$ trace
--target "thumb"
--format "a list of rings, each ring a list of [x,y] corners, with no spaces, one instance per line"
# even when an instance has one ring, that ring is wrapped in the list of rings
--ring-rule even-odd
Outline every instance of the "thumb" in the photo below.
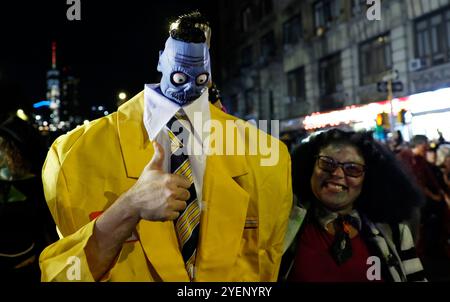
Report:
[[[162,170],[163,168],[163,164],[165,155],[164,153],[164,149],[158,142],[154,141],[153,144],[154,149],[154,153],[152,158],[147,167],[151,170]]]

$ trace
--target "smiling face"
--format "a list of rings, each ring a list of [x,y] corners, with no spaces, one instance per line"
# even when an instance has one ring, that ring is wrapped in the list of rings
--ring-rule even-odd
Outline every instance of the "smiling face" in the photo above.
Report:
[[[311,179],[311,189],[316,198],[329,210],[343,214],[351,211],[354,203],[360,194],[362,189],[364,178],[364,173],[358,177],[351,177],[345,174],[342,166],[338,166],[333,172],[326,171],[320,168],[317,159],[316,161]],[[333,144],[321,149],[318,155],[329,157],[340,163],[353,163],[361,165],[365,164],[363,157],[357,148],[351,145]]]

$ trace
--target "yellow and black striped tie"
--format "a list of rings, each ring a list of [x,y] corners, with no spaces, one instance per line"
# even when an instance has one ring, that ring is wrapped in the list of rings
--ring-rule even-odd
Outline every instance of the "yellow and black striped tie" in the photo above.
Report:
[[[188,131],[181,124],[180,119],[187,119],[183,116],[176,114],[166,125],[171,144],[170,171],[173,174],[183,175],[187,177],[191,184],[189,188],[190,197],[187,201],[187,207],[180,215],[175,222],[175,227],[183,258],[185,262],[186,268],[191,281],[194,279],[194,270],[199,234],[200,210],[194,184],[191,165],[188,157],[187,146]],[[182,136],[182,142],[180,139]]]

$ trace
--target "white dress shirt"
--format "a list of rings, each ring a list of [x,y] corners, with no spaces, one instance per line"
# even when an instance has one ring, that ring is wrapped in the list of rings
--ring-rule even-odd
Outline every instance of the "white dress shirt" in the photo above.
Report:
[[[210,147],[205,144],[206,139],[209,135],[209,129],[205,129],[205,125],[210,119],[210,112],[208,96],[208,89],[196,100],[189,105],[181,106],[171,101],[159,92],[155,91],[159,88],[159,84],[146,84],[144,91],[144,125],[151,141],[156,140],[164,149],[165,154],[163,166],[165,172],[169,173],[170,169],[170,140],[165,126],[174,115],[178,112],[183,113],[188,117],[190,124],[186,121],[180,120],[186,130],[190,132],[188,146],[189,150],[195,150],[194,154],[189,154],[189,159],[191,164],[194,183],[200,207],[202,209],[203,204],[202,194],[203,180],[206,164],[206,149]],[[201,126],[201,129],[197,129]]]

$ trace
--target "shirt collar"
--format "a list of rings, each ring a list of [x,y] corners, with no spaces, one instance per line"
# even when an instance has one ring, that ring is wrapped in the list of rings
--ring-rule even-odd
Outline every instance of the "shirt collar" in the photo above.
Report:
[[[144,91],[144,124],[151,141],[155,140],[158,134],[175,114],[181,109],[187,116],[190,122],[194,125],[194,129],[201,126],[200,132],[203,128],[204,123],[210,119],[210,114],[208,96],[207,90],[196,100],[190,104],[183,106],[182,107],[169,100],[157,90],[159,90],[159,84],[146,84]],[[202,124],[197,126],[195,118],[199,118],[201,113]]]
[[[314,214],[316,219],[319,224],[326,230],[327,230],[327,225],[335,220],[339,216],[338,213],[333,212],[323,207],[319,206],[316,206]],[[356,209],[353,209],[348,215],[351,217],[352,225],[358,229],[360,231],[362,227],[361,217]]]
[[[210,114],[209,101],[208,90],[206,90],[198,99],[191,103],[187,105],[183,106],[183,110],[192,124],[195,131],[202,131],[205,123],[210,120]],[[202,120],[197,120],[200,119]]]

